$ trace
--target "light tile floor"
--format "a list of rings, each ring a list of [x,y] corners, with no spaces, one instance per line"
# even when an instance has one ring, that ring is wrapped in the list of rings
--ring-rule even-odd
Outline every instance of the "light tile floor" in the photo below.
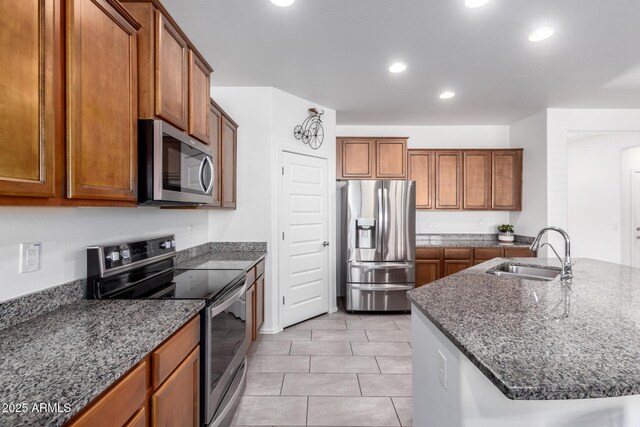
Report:
[[[379,427],[412,425],[411,400],[412,400],[410,315],[400,314],[352,314],[341,311],[330,315],[323,315],[286,329],[281,333],[273,335],[261,335],[251,348],[249,354],[247,386],[233,420],[234,426],[366,426]]]

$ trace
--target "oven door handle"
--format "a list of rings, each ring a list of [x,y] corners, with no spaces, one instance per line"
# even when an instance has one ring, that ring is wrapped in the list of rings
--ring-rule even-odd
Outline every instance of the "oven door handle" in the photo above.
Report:
[[[226,298],[218,304],[211,307],[209,311],[209,317],[212,318],[219,314],[228,308],[236,302],[243,296],[246,294],[246,279],[245,282],[239,290],[233,293],[230,297]]]

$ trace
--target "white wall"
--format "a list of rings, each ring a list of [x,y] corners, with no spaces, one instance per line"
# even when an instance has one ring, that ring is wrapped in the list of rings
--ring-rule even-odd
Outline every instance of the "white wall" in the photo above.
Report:
[[[328,162],[328,182],[335,182],[335,111],[274,88],[254,87],[212,87],[212,96],[238,123],[238,194],[237,209],[232,211],[211,210],[211,239],[229,241],[267,241],[269,253],[266,263],[265,282],[265,323],[262,328],[263,333],[273,333],[282,329],[280,296],[278,286],[278,247],[281,228],[279,222],[281,165],[283,150],[326,158]],[[325,111],[323,122],[325,133],[325,143],[317,150],[311,149],[293,136],[293,129],[308,116],[307,111],[311,106]],[[329,236],[335,236],[335,187],[330,185],[330,213]],[[335,278],[335,245],[329,245],[330,277]],[[335,290],[335,283],[331,280],[330,291]],[[335,306],[335,297],[330,293],[330,300]]]
[[[547,113],[547,184],[548,224],[568,228],[568,195],[567,172],[568,135],[573,132],[640,132],[640,109],[610,110],[549,109]],[[554,236],[549,240],[555,245],[562,248],[562,240]]]
[[[86,277],[86,247],[90,245],[120,241],[136,237],[150,237],[175,233],[178,250],[208,242],[209,213],[205,211],[187,210],[166,210],[148,207],[132,208],[52,208],[30,207],[0,207],[0,294],[0,301],[6,300],[74,280]],[[19,274],[19,243],[42,242],[40,271]]]
[[[539,230],[547,225],[547,151],[546,147],[547,119],[546,110],[513,123],[510,127],[510,146],[514,148],[524,148],[523,157],[523,199],[522,211],[510,213],[510,223],[515,226],[516,233],[529,236],[535,236]]]
[[[408,148],[412,149],[457,148],[509,148],[509,126],[366,126],[338,125],[337,130],[337,136],[387,136],[408,137]],[[418,233],[491,233],[496,232],[496,225],[509,222],[509,212],[442,212],[418,211],[416,218],[416,228]]]
[[[568,137],[570,141],[567,148],[568,231],[572,239],[572,254],[577,257],[588,257],[616,263],[623,263],[623,235],[629,235],[631,230],[623,226],[623,212],[630,208],[623,209],[623,205],[629,206],[630,190],[629,186],[631,169],[640,169],[640,164],[635,156],[630,159],[628,153],[630,147],[640,146],[640,134],[600,133],[571,133]],[[625,258],[624,263],[629,264],[628,251]]]

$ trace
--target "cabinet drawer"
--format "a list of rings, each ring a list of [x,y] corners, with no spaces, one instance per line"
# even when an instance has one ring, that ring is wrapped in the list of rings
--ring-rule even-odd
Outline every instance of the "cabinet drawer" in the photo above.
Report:
[[[147,423],[146,416],[146,411],[147,411],[146,407],[143,407],[139,409],[139,410],[127,423],[124,427],[146,427]]]
[[[175,369],[199,343],[200,339],[200,317],[198,314],[184,326],[169,338],[160,346],[152,352],[152,372],[153,390],[157,389]]]
[[[505,249],[505,254],[504,256],[508,258],[515,257],[536,257],[536,253],[527,248],[512,248],[510,249]]]
[[[416,258],[419,259],[440,259],[442,256],[442,249],[430,248],[417,248],[416,251]]]
[[[247,287],[250,287],[255,282],[256,278],[256,267],[254,266],[249,269],[246,274],[246,283]]]
[[[256,277],[259,277],[264,274],[265,270],[265,261],[263,258],[256,266],[256,274],[255,272]]]
[[[145,402],[148,385],[148,360],[146,359],[123,377],[100,398],[89,406],[88,410],[67,425],[70,427],[77,427],[84,426],[91,427],[102,426],[123,425],[135,415]]]
[[[503,254],[503,249],[489,248],[483,248],[481,249],[474,249],[474,259],[481,260],[487,260],[495,258],[502,257],[504,253]]]
[[[470,259],[471,257],[471,249],[465,249],[444,249],[444,258],[447,259]]]

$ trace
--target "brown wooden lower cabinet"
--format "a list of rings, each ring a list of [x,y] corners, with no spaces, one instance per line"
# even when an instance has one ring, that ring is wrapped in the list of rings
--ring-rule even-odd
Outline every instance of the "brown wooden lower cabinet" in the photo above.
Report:
[[[466,269],[472,266],[477,265],[495,258],[532,257],[536,257],[537,253],[526,248],[507,248],[509,249],[495,248],[416,248],[416,287],[420,287]]]
[[[416,274],[415,284],[416,288],[420,287],[437,280],[442,277],[441,267],[441,263],[440,259],[434,260],[422,260],[418,259],[416,262],[416,269],[415,276]]]
[[[151,397],[151,427],[199,426],[199,393],[200,387],[199,383],[200,373],[200,347],[196,346],[187,357],[167,379],[154,393]]]
[[[246,280],[249,287],[247,291],[246,299],[251,308],[246,309],[248,310],[247,321],[247,333],[251,335],[252,341],[256,340],[261,326],[264,320],[264,293],[265,281],[264,277],[265,265],[265,261],[261,260],[247,271]]]
[[[200,426],[199,414],[200,394],[200,349],[199,344],[200,316],[197,315],[158,347],[147,357],[123,376],[112,386],[65,425],[72,427],[101,427],[124,426],[128,427],[159,426]],[[195,333],[198,337],[194,342]]]

